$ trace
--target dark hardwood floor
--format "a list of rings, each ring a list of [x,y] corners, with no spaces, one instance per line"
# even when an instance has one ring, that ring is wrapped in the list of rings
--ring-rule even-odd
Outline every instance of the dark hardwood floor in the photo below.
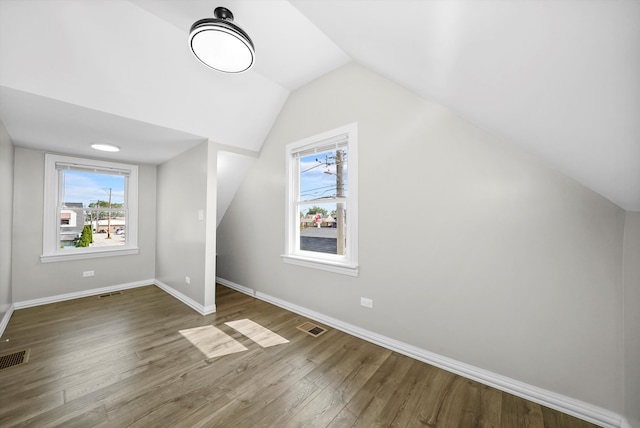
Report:
[[[30,348],[29,363],[0,370],[0,427],[74,427],[430,427],[581,428],[593,425],[428,365],[332,329],[316,338],[296,329],[308,319],[218,285],[216,300],[218,313],[203,317],[153,285],[102,298],[91,297],[15,311],[0,342],[0,355]],[[232,322],[246,319],[258,324],[243,322],[251,327],[241,333]]]

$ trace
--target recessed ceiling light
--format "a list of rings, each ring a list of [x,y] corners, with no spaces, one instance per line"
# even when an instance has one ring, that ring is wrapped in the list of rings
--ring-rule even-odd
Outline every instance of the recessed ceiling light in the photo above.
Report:
[[[91,147],[96,150],[104,151],[109,152],[118,152],[120,151],[120,147],[114,145],[101,143],[93,143],[95,144],[91,144]]]

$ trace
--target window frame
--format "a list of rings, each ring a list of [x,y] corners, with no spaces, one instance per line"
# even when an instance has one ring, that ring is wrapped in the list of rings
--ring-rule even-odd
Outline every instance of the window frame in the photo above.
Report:
[[[357,121],[356,122],[291,143],[286,146],[286,167],[287,171],[285,231],[285,251],[281,257],[285,263],[297,265],[352,276],[358,276],[359,272],[358,257],[358,130]],[[348,160],[348,187],[345,199],[348,213],[348,220],[346,224],[347,255],[337,255],[311,251],[300,250],[300,235],[299,194],[300,174],[296,154],[313,149],[327,146],[327,142],[345,135],[347,140],[346,144]]]
[[[107,161],[74,157],[46,153],[45,158],[44,192],[43,227],[43,249],[40,258],[42,263],[127,255],[138,254],[138,165],[133,165]],[[58,214],[62,183],[60,179],[61,174],[57,168],[58,163],[73,165],[83,169],[93,169],[100,171],[116,170],[121,172],[127,170],[127,178],[125,182],[125,207],[127,207],[127,240],[124,246],[69,248],[62,250],[59,247],[60,220]]]

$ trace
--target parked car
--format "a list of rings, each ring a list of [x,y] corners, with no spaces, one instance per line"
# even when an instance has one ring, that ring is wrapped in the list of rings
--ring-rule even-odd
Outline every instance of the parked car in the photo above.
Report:
[[[120,235],[126,234],[125,233],[125,228],[121,227],[123,228],[120,228],[116,229],[115,234]]]

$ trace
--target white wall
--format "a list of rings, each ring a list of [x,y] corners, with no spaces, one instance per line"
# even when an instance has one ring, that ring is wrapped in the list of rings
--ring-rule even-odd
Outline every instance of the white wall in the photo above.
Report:
[[[626,415],[633,427],[640,428],[640,212],[627,212],[625,224],[624,255],[624,317],[625,373],[625,401]]]
[[[253,157],[227,151],[217,150],[217,186],[216,209],[216,217],[217,227],[222,219],[249,169],[257,157]]]
[[[128,283],[155,278],[155,215],[156,193],[156,167],[151,165],[139,165],[139,230],[138,243],[140,250],[138,255],[132,255],[46,263],[41,263],[43,229],[44,165],[44,152],[15,147],[14,180],[12,286],[14,303]],[[82,271],[95,270],[95,276],[83,278]]]
[[[466,363],[617,412],[623,413],[622,245],[625,211],[610,202],[442,108],[352,63],[317,80],[291,94],[253,166],[218,228],[218,276],[236,283],[335,318]],[[285,144],[356,121],[359,125],[360,208],[360,277],[353,278],[283,263],[285,203]],[[360,296],[374,299],[374,310],[359,306]]]
[[[204,142],[158,166],[157,231],[156,266],[156,278],[167,285],[198,303],[206,308],[215,304],[215,191],[216,151],[209,147],[212,143]],[[186,284],[185,277],[190,277],[190,284]],[[212,266],[214,271],[207,272]],[[198,218],[200,211],[203,218]],[[207,224],[214,225],[207,228]]]
[[[0,120],[0,202],[0,244],[0,321],[12,303],[11,282],[11,261],[12,257],[11,252],[12,228],[13,192],[13,178],[14,148],[4,124]]]

